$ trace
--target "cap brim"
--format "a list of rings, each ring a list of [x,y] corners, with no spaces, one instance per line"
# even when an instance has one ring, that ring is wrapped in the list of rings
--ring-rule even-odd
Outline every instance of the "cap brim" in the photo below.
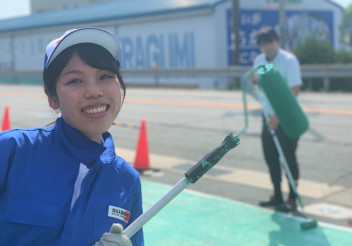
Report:
[[[106,49],[114,57],[116,61],[119,55],[120,47],[119,42],[113,34],[104,30],[96,28],[80,28],[82,29],[77,29],[73,31],[61,39],[50,57],[50,59],[45,67],[48,67],[51,63],[61,52],[67,48],[76,44],[83,43],[91,43],[99,45]]]

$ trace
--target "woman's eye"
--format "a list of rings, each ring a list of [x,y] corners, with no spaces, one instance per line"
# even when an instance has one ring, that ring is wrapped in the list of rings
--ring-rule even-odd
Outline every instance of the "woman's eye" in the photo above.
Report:
[[[101,79],[108,79],[112,77],[110,76],[105,74],[101,76]]]
[[[67,81],[67,85],[72,85],[77,84],[81,82],[79,79],[74,79],[72,80],[68,82]]]
[[[108,79],[114,78],[117,76],[108,74],[103,74],[100,78],[103,80]]]

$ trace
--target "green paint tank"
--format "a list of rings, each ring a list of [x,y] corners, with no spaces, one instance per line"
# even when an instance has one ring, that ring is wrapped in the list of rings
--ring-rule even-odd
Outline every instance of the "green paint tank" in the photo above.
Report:
[[[257,67],[257,73],[259,76],[259,82],[278,118],[280,122],[280,126],[289,138],[296,138],[303,134],[309,128],[309,123],[307,118],[302,109],[298,103],[296,98],[292,91],[287,84],[282,76],[276,68],[271,64],[262,65]]]

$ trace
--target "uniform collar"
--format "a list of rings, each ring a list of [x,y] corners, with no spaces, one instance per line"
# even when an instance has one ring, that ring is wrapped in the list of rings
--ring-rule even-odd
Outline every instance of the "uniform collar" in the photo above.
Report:
[[[102,140],[102,144],[99,144],[89,139],[76,129],[67,124],[62,116],[56,120],[55,128],[58,132],[61,140],[64,147],[67,152],[81,163],[85,164],[89,167],[93,164],[103,164],[110,163],[115,157],[115,149],[113,141],[111,134],[107,132],[103,133]]]
[[[272,61],[271,63],[274,63],[272,64],[277,65],[280,61],[282,54],[282,49],[280,48],[279,47],[276,55]]]

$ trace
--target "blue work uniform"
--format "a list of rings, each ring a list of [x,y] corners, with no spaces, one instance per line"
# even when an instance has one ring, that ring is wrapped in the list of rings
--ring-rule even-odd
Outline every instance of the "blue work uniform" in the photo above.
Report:
[[[94,245],[101,237],[104,232],[109,232],[112,223],[120,223],[125,228],[135,220],[142,212],[142,201],[140,177],[137,171],[124,160],[116,155],[112,136],[107,131],[102,135],[102,144],[91,141],[76,129],[68,125],[62,117],[57,119],[56,124],[52,126],[28,129],[16,129],[0,132],[0,245],[21,246],[25,245],[46,246],[83,246]],[[72,199],[80,167],[84,163],[87,171],[80,185],[80,191],[77,199],[72,204]],[[144,246],[143,233],[141,229],[131,239],[133,246]]]

